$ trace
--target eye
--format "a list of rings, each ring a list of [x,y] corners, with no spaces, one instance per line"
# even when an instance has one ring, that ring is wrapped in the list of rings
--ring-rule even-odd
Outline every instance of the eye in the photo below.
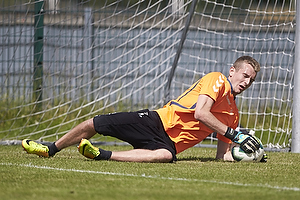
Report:
[[[244,73],[244,75],[243,73],[244,78],[249,78],[250,76]]]
[[[256,80],[252,78],[251,77],[251,76],[245,73],[243,75],[245,79],[250,79],[250,83],[252,83]]]

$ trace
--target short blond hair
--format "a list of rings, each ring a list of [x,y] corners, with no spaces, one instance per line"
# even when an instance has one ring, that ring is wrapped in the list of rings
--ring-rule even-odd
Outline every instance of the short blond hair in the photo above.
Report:
[[[255,71],[256,73],[260,71],[260,65],[255,59],[250,56],[242,56],[240,57],[234,62],[233,67],[237,69],[238,71],[239,69],[240,68],[242,63],[246,63],[251,65]]]

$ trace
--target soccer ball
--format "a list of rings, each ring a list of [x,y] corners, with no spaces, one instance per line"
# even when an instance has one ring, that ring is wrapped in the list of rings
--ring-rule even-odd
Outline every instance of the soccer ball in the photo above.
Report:
[[[253,153],[246,153],[238,146],[233,147],[231,151],[233,159],[236,161],[249,162],[260,162],[264,156],[265,152],[264,150],[261,142],[257,137],[253,136],[254,137],[259,141],[260,145],[259,149]]]

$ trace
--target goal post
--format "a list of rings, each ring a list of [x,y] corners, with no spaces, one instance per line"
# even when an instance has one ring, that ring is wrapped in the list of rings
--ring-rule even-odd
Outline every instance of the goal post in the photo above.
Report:
[[[300,79],[298,78],[294,78],[294,82],[293,103],[293,125],[292,140],[291,151],[294,153],[300,153]],[[299,77],[300,75],[300,43],[299,45],[300,39],[300,26],[296,26],[296,34],[295,43],[296,41],[295,50],[295,54],[294,69],[295,73],[294,77]],[[300,19],[300,2],[296,0],[296,10],[299,12],[296,12],[296,21],[299,25]]]
[[[240,116],[240,125],[246,129],[255,131],[256,136],[261,139],[265,148],[270,150],[299,152],[299,135],[297,126],[299,122],[298,110],[299,80],[297,79],[299,71],[299,50],[296,41],[299,34],[296,24],[296,0],[279,1],[227,0],[108,0],[104,1],[92,0],[81,1],[73,0],[58,0],[36,1],[18,0],[14,1],[0,0],[1,5],[0,20],[0,90],[1,100],[0,125],[0,139],[2,143],[8,143],[26,138],[42,141],[54,141],[79,123],[98,114],[122,111],[130,111],[147,108],[155,109],[163,106],[165,102],[178,96],[197,80],[212,71],[219,71],[226,75],[233,62],[242,55],[253,56],[261,65],[261,70],[252,86],[236,99]],[[37,3],[44,3],[43,18],[42,48],[36,53],[38,42],[33,38],[41,28],[37,24],[40,14],[33,12]],[[41,77],[37,77],[34,69],[35,57],[42,58]],[[98,135],[94,140],[101,141],[111,141]],[[215,145],[215,138],[211,137],[209,142]],[[37,80],[42,80],[41,87],[37,87]]]

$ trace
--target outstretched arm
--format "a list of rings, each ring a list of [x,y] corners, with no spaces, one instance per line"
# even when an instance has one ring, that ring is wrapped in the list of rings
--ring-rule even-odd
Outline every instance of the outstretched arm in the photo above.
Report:
[[[214,103],[213,99],[206,95],[199,95],[196,107],[195,115],[194,117],[208,127],[213,130],[213,131],[221,134],[224,135],[228,127],[216,118],[210,111]],[[226,143],[220,140],[218,140],[217,151],[216,159],[221,159],[227,161],[232,161],[233,159],[230,152],[231,148],[231,144]]]
[[[231,128],[224,124],[220,121],[211,113],[211,109],[214,103],[213,99],[206,95],[199,95],[198,99],[194,116],[195,118],[204,124],[213,131],[223,135],[231,140],[235,143],[239,144],[241,148],[242,149],[247,153],[251,153],[255,151],[259,148],[259,143],[255,138],[250,135],[237,131]]]
[[[195,118],[196,119],[201,122],[209,128],[213,130],[213,131],[223,135],[225,135],[226,132],[228,127],[216,118],[210,111],[214,103],[214,100],[210,97],[206,95],[199,95],[196,107],[194,116]]]

